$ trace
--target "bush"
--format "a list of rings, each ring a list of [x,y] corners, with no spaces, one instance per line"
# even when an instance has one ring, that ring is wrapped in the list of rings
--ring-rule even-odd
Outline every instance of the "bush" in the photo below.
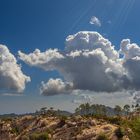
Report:
[[[124,128],[120,127],[119,128],[115,130],[115,134],[119,140],[120,139],[123,138],[124,134],[125,136],[125,132]]]
[[[30,140],[37,140],[38,134],[34,133],[35,134],[32,134],[29,136]]]
[[[121,125],[122,121],[120,117],[109,117],[108,119],[109,123],[119,125]]]
[[[20,132],[18,127],[16,126],[12,128],[11,133],[18,135]]]
[[[1,119],[3,120],[1,121],[10,122],[12,121],[12,118],[6,117]]]
[[[58,117],[60,120],[64,120],[64,121],[68,119],[68,117],[63,115],[62,115]]]
[[[133,140],[140,140],[140,118],[136,118],[130,121],[132,122],[129,122],[129,126],[133,133],[133,134],[130,135],[130,138]]]
[[[39,133],[35,133],[31,135],[30,136],[30,140],[49,140],[49,138],[48,133],[44,133],[38,134]]]
[[[97,140],[109,140],[107,136],[104,134],[100,134],[97,138]]]
[[[43,133],[45,134],[40,134],[38,138],[38,140],[48,140],[49,138],[47,133]]]
[[[24,135],[26,136],[22,136],[21,140],[30,140],[28,136]]]

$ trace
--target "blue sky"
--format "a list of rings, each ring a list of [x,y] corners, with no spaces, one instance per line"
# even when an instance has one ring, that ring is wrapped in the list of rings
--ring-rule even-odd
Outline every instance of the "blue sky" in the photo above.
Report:
[[[23,93],[23,96],[0,96],[0,113],[6,113],[15,112],[19,113],[26,112],[32,112],[39,108],[43,106],[51,106],[58,107],[72,111],[75,106],[72,102],[74,95],[45,96],[39,94],[39,87],[42,80],[47,82],[50,77],[56,78],[61,76],[57,71],[50,72],[45,72],[44,70],[34,67],[29,66],[17,58],[19,49],[23,52],[28,53],[33,52],[37,48],[43,51],[50,48],[57,48],[63,50],[65,46],[65,40],[68,35],[77,33],[79,31],[97,31],[112,42],[115,46],[117,51],[119,48],[119,46],[122,39],[127,38],[131,39],[131,41],[140,44],[139,35],[140,37],[140,19],[139,17],[140,9],[139,10],[140,1],[138,0],[96,0],[35,0],[0,0],[0,44],[5,44],[18,60],[18,63],[22,63],[22,71],[27,75],[31,77],[32,81],[26,85],[26,88]],[[92,16],[96,16],[100,21],[102,25],[98,27],[89,23]]]

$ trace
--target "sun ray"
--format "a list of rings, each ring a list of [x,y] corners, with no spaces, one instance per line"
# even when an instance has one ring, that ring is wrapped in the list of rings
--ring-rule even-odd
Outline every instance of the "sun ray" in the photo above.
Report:
[[[119,6],[118,12],[114,12],[113,15],[113,19],[114,17],[113,22],[113,23],[110,29],[109,28],[109,33],[115,32],[119,32],[122,28],[124,24],[125,24],[127,19],[128,19],[129,14],[132,9],[135,2],[135,0],[126,0],[128,1],[125,0],[120,3],[120,8]]]
[[[82,18],[86,16],[86,15],[90,10],[95,8],[96,6],[96,4],[97,0],[94,0],[91,6],[90,4],[88,8],[87,9],[87,10],[84,11],[79,17],[78,19],[77,17],[77,19],[73,24],[69,30],[70,33],[78,24]],[[94,12],[93,11],[93,13],[94,13]]]

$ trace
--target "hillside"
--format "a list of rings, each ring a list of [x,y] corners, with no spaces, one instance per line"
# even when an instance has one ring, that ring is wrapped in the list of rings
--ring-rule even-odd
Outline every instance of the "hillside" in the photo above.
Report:
[[[98,119],[90,117],[84,117],[78,116],[65,118],[53,117],[48,117],[40,116],[36,117],[32,116],[23,116],[25,117],[20,117],[16,119],[2,120],[0,122],[0,139],[3,140],[48,140],[46,139],[55,140],[96,140],[100,135],[102,136],[106,135],[109,139],[114,140],[116,139],[115,132],[119,126],[115,124],[112,124],[102,119]],[[128,140],[127,135],[123,137],[124,140]],[[41,138],[36,139],[38,138],[37,137],[43,137]]]
[[[40,111],[35,112],[35,113],[19,115],[10,115],[12,114],[2,115],[0,121],[0,140],[140,140],[140,117],[139,108],[137,105],[137,111],[136,108],[131,112],[127,110],[121,109],[121,107],[117,106],[113,109],[102,105],[96,105],[82,104],[74,111],[76,112],[72,114],[66,111],[56,110],[52,108],[48,109],[48,111],[46,107],[41,108]],[[128,104],[123,107],[128,109]],[[111,110],[111,112],[108,111]]]

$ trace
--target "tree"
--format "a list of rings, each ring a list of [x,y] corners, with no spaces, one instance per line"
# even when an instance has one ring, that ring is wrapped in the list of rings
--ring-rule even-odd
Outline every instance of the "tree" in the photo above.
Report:
[[[75,113],[78,114],[80,113],[80,110],[78,106],[75,110]]]
[[[78,112],[82,115],[88,115],[92,112],[90,112],[91,107],[89,103],[84,103],[86,104],[82,104],[77,108],[76,108],[75,112],[78,113]]]
[[[121,114],[122,108],[118,105],[116,105],[114,109],[117,115],[119,116]]]
[[[138,111],[139,110],[139,106],[138,102],[135,106],[135,111]]]
[[[130,111],[130,105],[126,104],[126,106],[125,104],[123,108],[124,110],[127,114],[128,115]]]
[[[50,116],[55,116],[56,114],[56,112],[53,107],[50,107],[50,109],[48,109],[47,114]]]
[[[107,110],[105,106],[103,104],[102,109],[102,115],[105,115],[106,117],[107,111]]]
[[[85,109],[86,115],[89,115],[90,111],[90,104],[88,103],[85,104]]]
[[[81,114],[81,115],[85,115],[86,114],[85,105],[86,104],[81,104],[79,107]]]
[[[47,107],[42,107],[39,112],[40,112],[41,115],[45,115],[47,112]]]
[[[132,103],[131,109],[133,110],[131,111],[134,111],[135,107]]]
[[[135,106],[135,108],[138,108],[139,106],[138,102]]]

